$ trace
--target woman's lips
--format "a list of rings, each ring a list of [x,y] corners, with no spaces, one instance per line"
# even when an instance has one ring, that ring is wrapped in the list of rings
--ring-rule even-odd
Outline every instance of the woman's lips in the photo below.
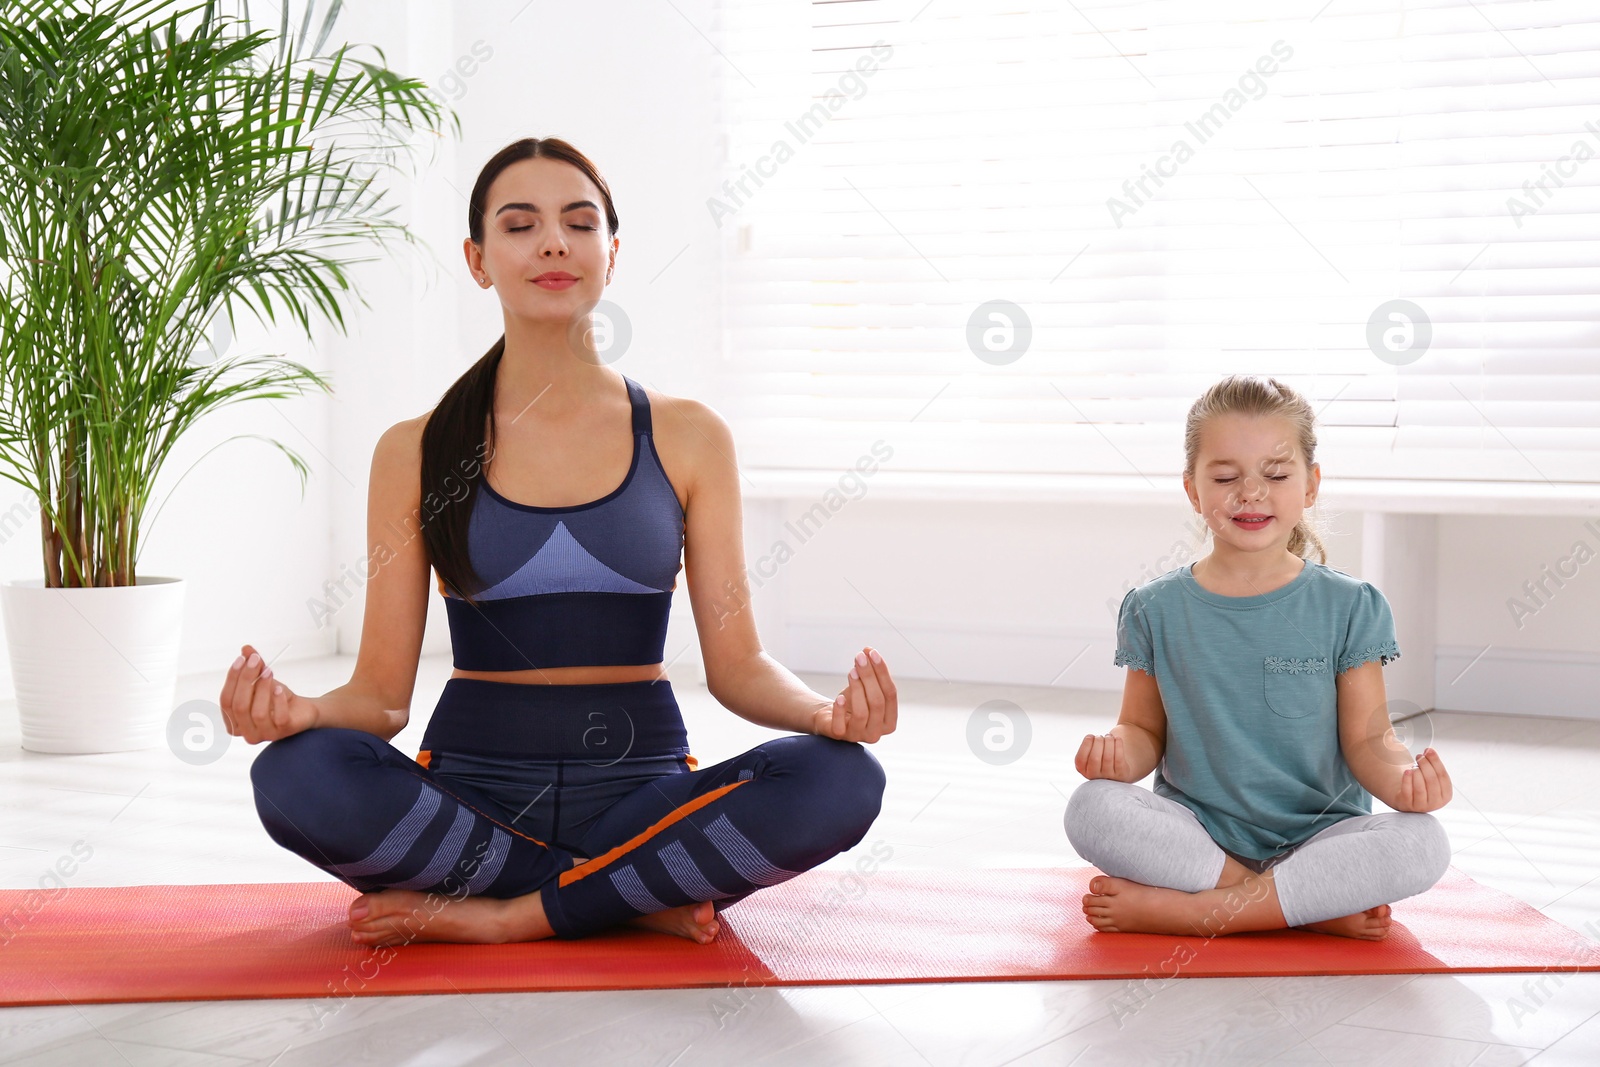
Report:
[[[533,283],[548,290],[558,291],[568,289],[576,284],[577,278],[536,278]]]

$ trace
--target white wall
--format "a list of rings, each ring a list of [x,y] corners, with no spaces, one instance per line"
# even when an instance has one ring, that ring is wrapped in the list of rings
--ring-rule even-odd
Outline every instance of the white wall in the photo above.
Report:
[[[1600,527],[1600,517],[1528,518],[1524,517],[1446,517],[1440,520],[1438,627],[1439,651],[1438,700],[1441,707],[1465,710],[1503,710],[1531,714],[1600,717]]]
[[[461,257],[467,194],[481,164],[500,146],[520,136],[563,136],[591,155],[609,178],[622,221],[617,276],[607,295],[629,313],[635,338],[617,368],[653,387],[715,401],[723,387],[718,235],[704,204],[721,180],[716,94],[721,59],[703,35],[712,32],[711,0],[681,0],[676,5],[609,2],[553,8],[516,0],[477,5],[356,1],[340,17],[345,37],[380,44],[390,66],[434,84],[462,117],[463,139],[438,142],[419,179],[394,184],[401,212],[427,246],[357,270],[371,309],[353,308],[348,338],[323,328],[315,346],[242,336],[234,351],[281,351],[333,376],[335,398],[261,402],[228,409],[187,436],[159,483],[160,518],[146,530],[140,573],[182,575],[189,586],[181,670],[223,673],[241,641],[253,642],[279,662],[357,649],[361,630],[367,477],[374,441],[393,422],[420,414],[500,333],[495,296],[469,283]],[[880,646],[899,675],[1112,689],[1122,673],[1111,665],[1113,610],[1125,586],[1183,561],[1194,534],[1181,496],[1170,507],[1022,504],[953,506],[875,499],[870,492],[830,517],[758,591],[755,605],[766,645],[794,669],[838,671],[861,644]],[[1440,707],[1585,715],[1600,677],[1600,559],[1587,564],[1518,628],[1505,604],[1585,538],[1600,551],[1600,530],[1586,532],[1580,519],[1441,517],[1437,566]],[[0,573],[7,579],[40,575],[36,514],[9,482],[0,491]],[[748,561],[767,554],[783,527],[814,501],[746,504]],[[686,595],[678,596],[667,644],[675,678],[692,678],[697,657]],[[213,444],[239,432],[266,434],[302,452],[313,470],[304,501],[287,461],[260,440],[235,441],[177,478]],[[1361,573],[1360,514],[1329,514],[1331,564]],[[425,653],[449,651],[443,604],[432,594]],[[312,607],[321,601],[334,611],[320,627]]]

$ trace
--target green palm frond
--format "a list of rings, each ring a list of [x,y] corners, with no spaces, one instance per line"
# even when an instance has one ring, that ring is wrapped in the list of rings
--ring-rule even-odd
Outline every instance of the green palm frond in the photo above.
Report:
[[[392,216],[382,179],[412,153],[415,134],[459,132],[459,121],[420,81],[402,76],[344,44],[325,52],[342,4],[306,2],[295,33],[285,3],[275,31],[253,28],[245,1],[236,16],[222,14],[216,1],[184,5],[166,0],[0,0],[0,188],[0,344],[0,460],[1,474],[33,490],[40,502],[46,585],[133,584],[141,524],[156,477],[180,437],[204,416],[227,404],[331,390],[328,381],[298,363],[276,356],[198,363],[192,358],[222,314],[232,329],[245,309],[263,323],[292,322],[308,334],[319,319],[345,329],[344,301],[356,298],[349,269],[414,236]],[[284,449],[303,479],[308,468]]]

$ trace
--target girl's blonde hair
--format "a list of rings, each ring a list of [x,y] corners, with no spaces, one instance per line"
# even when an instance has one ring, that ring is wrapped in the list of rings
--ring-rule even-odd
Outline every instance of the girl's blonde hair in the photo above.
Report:
[[[1274,378],[1232,375],[1213,385],[1191,406],[1186,419],[1184,440],[1185,456],[1184,476],[1192,479],[1197,461],[1202,426],[1215,416],[1232,413],[1247,415],[1281,417],[1292,423],[1298,435],[1298,446],[1308,470],[1315,461],[1316,436],[1314,409],[1301,394]],[[1314,550],[1318,562],[1327,563],[1325,545],[1308,516],[1303,515],[1293,531],[1287,547],[1291,553],[1307,559]]]

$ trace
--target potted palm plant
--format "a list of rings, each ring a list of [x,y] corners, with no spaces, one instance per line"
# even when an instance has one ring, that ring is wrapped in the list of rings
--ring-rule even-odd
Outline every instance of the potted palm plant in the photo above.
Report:
[[[222,405],[332,390],[317,372],[279,355],[222,358],[244,308],[269,327],[286,318],[310,336],[314,322],[332,321],[345,330],[340,294],[352,293],[353,253],[414,235],[393,219],[380,180],[420,129],[439,135],[448,111],[420,81],[399,76],[382,63],[355,59],[350,44],[322,53],[341,3],[333,0],[311,41],[313,0],[292,35],[285,3],[276,34],[206,3],[182,7],[169,0],[9,0],[0,6],[0,311],[0,474],[26,488],[39,522],[43,576],[0,584],[0,599],[25,748],[43,752],[119,751],[159,745],[174,698],[184,584],[181,578],[137,573],[141,530],[156,477],[182,434]],[[305,485],[308,466],[291,448],[262,437],[285,454]]]

